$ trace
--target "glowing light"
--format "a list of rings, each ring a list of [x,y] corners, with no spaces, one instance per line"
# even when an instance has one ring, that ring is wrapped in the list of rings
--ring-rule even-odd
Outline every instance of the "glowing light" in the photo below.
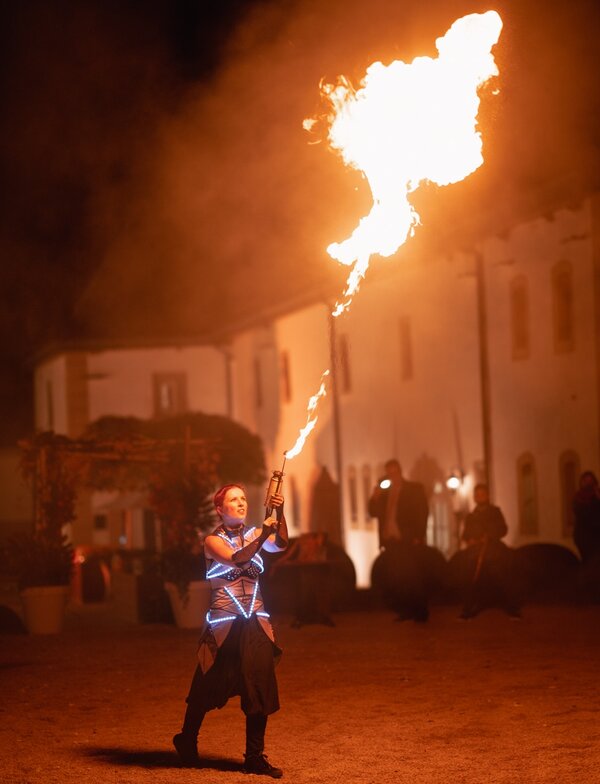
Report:
[[[215,625],[229,621],[233,621],[237,619],[235,615],[229,616],[224,616],[217,618],[211,618],[211,611],[209,610],[206,615],[206,621],[211,625]]]
[[[391,486],[391,480],[387,479],[383,479],[379,484],[380,489],[389,489]]]
[[[231,592],[228,588],[225,588],[225,591],[228,595],[233,601],[241,613],[246,619],[250,618],[254,610],[254,606],[258,589],[258,582],[255,582],[254,589],[250,604],[250,608],[247,612],[237,598]]]
[[[446,479],[446,485],[448,489],[452,490],[456,490],[460,487],[462,483],[462,479],[459,473],[454,472]]]
[[[352,268],[348,277],[343,301],[337,304],[332,315],[337,316],[347,310],[367,271],[371,254],[389,257],[410,237],[421,220],[409,200],[409,194],[426,180],[442,186],[460,181],[477,169],[483,161],[481,136],[477,129],[477,115],[480,101],[478,90],[485,82],[499,73],[490,50],[498,40],[502,26],[501,18],[494,10],[483,14],[472,14],[458,19],[436,43],[439,57],[418,57],[409,64],[397,60],[386,66],[377,61],[369,67],[360,85],[356,90],[342,77],[336,85],[324,85],[321,89],[333,107],[328,136],[331,147],[340,153],[346,165],[361,171],[368,180],[373,198],[373,206],[369,214],[361,219],[351,236],[339,243],[332,243],[327,249],[332,258]]]
[[[206,574],[208,579],[219,577],[224,575],[233,570],[233,567],[230,567],[217,563],[209,569]]]
[[[322,374],[319,388],[316,394],[310,398],[307,408],[308,413],[306,425],[301,430],[294,446],[290,449],[286,451],[286,459],[290,460],[300,453],[309,434],[314,428],[318,420],[317,407],[320,399],[326,395],[327,388],[326,383],[330,372],[329,369]]]
[[[443,186],[460,181],[477,169],[483,162],[481,135],[477,129],[480,87],[499,72],[490,50],[498,41],[503,21],[497,12],[471,14],[456,20],[444,36],[436,40],[438,58],[418,57],[409,64],[397,60],[386,66],[377,61],[369,67],[357,90],[343,77],[336,85],[326,84],[321,89],[331,105],[328,136],[331,147],[339,152],[346,165],[361,171],[369,183],[374,204],[369,214],[361,219],[351,236],[339,243],[332,243],[327,250],[332,258],[351,268],[341,302],[337,302],[332,315],[337,317],[348,309],[366,274],[372,254],[390,257],[413,233],[421,219],[408,198],[425,180]],[[317,423],[316,407],[325,390],[325,371],[319,391],[310,401],[308,419],[293,448],[286,453],[289,460],[298,454]],[[311,130],[315,122],[305,119],[304,129]]]

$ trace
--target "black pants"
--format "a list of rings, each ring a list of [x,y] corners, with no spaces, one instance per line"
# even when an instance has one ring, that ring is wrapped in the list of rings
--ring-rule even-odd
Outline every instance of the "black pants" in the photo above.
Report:
[[[246,715],[246,750],[245,754],[246,758],[258,756],[264,751],[264,741],[268,716],[260,714]],[[198,709],[196,706],[188,704],[182,729],[182,733],[195,743],[201,726],[205,715],[204,711]]]
[[[205,673],[197,666],[187,699],[188,704],[181,733],[195,741],[207,710],[224,707],[230,697],[240,695],[241,707],[246,716],[246,756],[255,756],[262,753],[268,715],[279,709],[278,689],[274,671],[275,657],[278,650],[262,629],[255,615],[248,619],[240,617],[234,621],[228,635],[218,652],[213,666]]]
[[[502,609],[510,615],[518,615],[520,611],[519,601],[514,587],[513,566],[513,553],[501,542],[491,541],[486,545],[473,545],[467,550],[470,560],[470,569],[474,574],[464,590],[462,617],[473,617],[484,609],[493,607]]]

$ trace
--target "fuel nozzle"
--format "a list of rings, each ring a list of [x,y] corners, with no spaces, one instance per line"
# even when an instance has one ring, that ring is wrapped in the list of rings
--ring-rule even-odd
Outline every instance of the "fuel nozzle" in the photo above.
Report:
[[[269,501],[272,495],[280,493],[283,485],[283,478],[285,475],[283,471],[287,457],[285,452],[282,466],[280,470],[273,470],[267,489],[264,503],[266,510],[265,519],[273,514],[273,507],[269,505]]]

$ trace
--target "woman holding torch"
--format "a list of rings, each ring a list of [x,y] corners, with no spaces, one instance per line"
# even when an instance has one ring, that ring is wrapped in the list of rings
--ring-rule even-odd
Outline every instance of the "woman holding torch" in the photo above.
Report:
[[[275,645],[273,631],[260,593],[259,576],[264,569],[260,551],[279,552],[287,548],[288,534],[283,509],[284,498],[278,491],[282,483],[280,476],[278,483],[270,485],[266,500],[267,516],[261,528],[246,526],[248,506],[244,488],[239,485],[225,485],[216,492],[213,502],[221,523],[204,542],[208,578],[212,589],[211,603],[199,643],[198,664],[187,699],[187,708],[181,732],[174,736],[173,742],[183,765],[200,766],[197,748],[197,736],[206,711],[224,706],[231,696],[241,696],[241,707],[246,717],[246,748],[244,768],[245,772],[281,778],[282,770],[271,765],[264,753],[264,738],[268,715],[280,709],[274,668],[276,659],[282,651]]]

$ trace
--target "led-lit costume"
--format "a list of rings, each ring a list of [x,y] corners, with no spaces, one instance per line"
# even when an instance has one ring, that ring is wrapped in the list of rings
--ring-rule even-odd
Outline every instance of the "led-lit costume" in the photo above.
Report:
[[[263,560],[259,552],[252,557],[250,565],[243,569],[237,566],[225,565],[208,558],[206,576],[211,586],[211,604],[206,616],[206,623],[199,643],[198,654],[199,665],[203,673],[207,673],[214,664],[217,654],[231,630],[233,623],[238,619],[250,620],[254,616],[267,637],[275,644],[273,631],[268,614],[265,610],[258,579],[264,570]],[[232,553],[251,543],[260,535],[261,531],[253,527],[241,526],[239,531],[231,532],[221,525],[213,533],[221,538],[231,549]]]
[[[257,552],[245,567],[234,565],[224,565],[207,557],[207,577],[211,585],[211,603],[201,635],[198,648],[198,664],[187,699],[189,707],[203,713],[214,708],[222,708],[230,697],[240,695],[242,709],[247,716],[260,715],[264,717],[280,709],[274,667],[282,651],[275,645],[273,630],[260,592],[259,577],[264,569],[262,557]],[[231,547],[232,554],[256,540],[261,535],[261,529],[245,526],[233,530],[221,525],[213,532]]]

